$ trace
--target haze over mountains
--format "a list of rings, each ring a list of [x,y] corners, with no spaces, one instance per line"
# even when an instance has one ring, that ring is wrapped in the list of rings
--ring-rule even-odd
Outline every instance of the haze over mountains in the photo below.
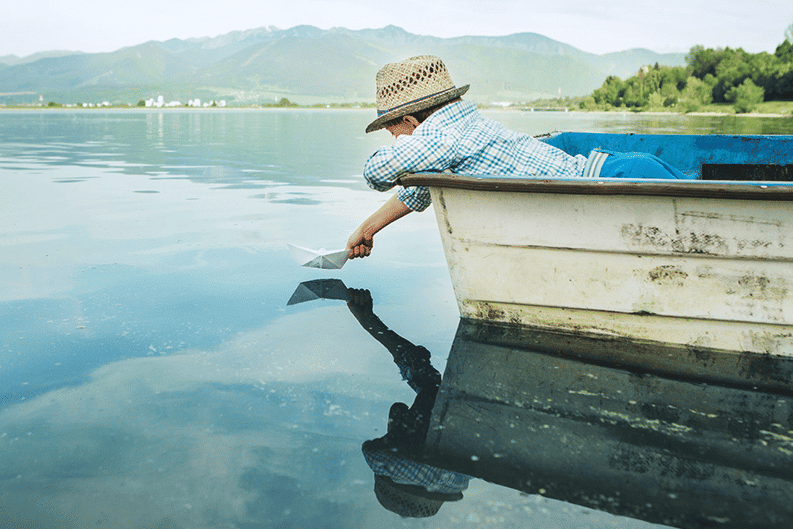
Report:
[[[267,27],[229,33],[221,36],[159,42],[153,41],[107,53],[45,52],[22,58],[11,56],[0,57],[0,102],[25,103],[39,100],[39,94],[47,101],[68,102],[108,101],[112,103],[134,103],[162,94],[166,100],[223,99],[235,104],[270,103],[285,98],[300,104],[358,102],[373,102],[375,72],[385,63],[420,54],[437,54],[444,59],[457,85],[472,84],[467,97],[485,103],[500,101],[527,101],[544,97],[586,95],[601,85],[609,74],[625,78],[634,75],[644,64],[685,65],[685,54],[659,54],[643,48],[601,55],[592,54],[532,32],[496,37],[471,36],[446,39],[412,34],[392,25],[381,29],[351,30],[340,28],[324,30],[311,26],[299,26],[285,30]]]

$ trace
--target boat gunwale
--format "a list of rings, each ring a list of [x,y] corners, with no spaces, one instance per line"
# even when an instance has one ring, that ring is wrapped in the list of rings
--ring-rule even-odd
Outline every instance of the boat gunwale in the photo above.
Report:
[[[793,185],[787,182],[725,181],[675,180],[630,180],[606,178],[580,179],[555,179],[509,178],[471,175],[452,173],[410,173],[400,177],[396,183],[405,187],[419,186],[479,191],[527,193],[601,195],[661,196],[674,197],[692,197],[722,199],[784,201],[793,201]]]

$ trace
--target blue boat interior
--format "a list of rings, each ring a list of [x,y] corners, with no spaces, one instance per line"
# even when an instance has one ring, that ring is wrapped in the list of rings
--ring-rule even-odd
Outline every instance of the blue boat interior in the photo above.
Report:
[[[719,181],[793,181],[793,135],[659,135],[561,132],[537,138],[572,155],[580,154],[586,156],[594,149],[600,149],[622,152],[642,152],[654,154],[682,172],[702,180]]]

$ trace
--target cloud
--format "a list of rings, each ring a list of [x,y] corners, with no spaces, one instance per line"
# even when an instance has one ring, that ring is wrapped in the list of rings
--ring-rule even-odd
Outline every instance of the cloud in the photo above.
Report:
[[[285,316],[260,329],[242,334],[212,350],[194,350],[174,355],[127,359],[95,369],[85,384],[58,389],[4,409],[0,416],[0,511],[9,510],[20,520],[35,520],[49,526],[147,527],[213,527],[287,519],[297,526],[329,516],[336,517],[333,526],[344,527],[360,506],[340,510],[339,503],[359,503],[371,475],[359,454],[360,443],[384,426],[388,407],[395,397],[410,393],[386,351],[361,329],[344,306],[330,306]],[[326,335],[324,344],[306,330],[322,328]],[[340,486],[349,489],[342,499],[333,495]]]

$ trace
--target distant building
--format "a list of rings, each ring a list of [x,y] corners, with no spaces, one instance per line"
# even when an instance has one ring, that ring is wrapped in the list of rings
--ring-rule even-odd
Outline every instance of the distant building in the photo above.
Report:
[[[152,98],[144,101],[145,107],[154,107],[158,108],[162,107],[171,108],[184,106],[180,101],[176,100],[165,103],[163,96],[159,96],[156,100]],[[197,98],[195,99],[190,99],[187,103],[188,107],[203,108],[215,106],[220,107],[226,107],[228,103],[224,100],[216,101],[212,100],[208,102],[202,103],[201,99]]]

